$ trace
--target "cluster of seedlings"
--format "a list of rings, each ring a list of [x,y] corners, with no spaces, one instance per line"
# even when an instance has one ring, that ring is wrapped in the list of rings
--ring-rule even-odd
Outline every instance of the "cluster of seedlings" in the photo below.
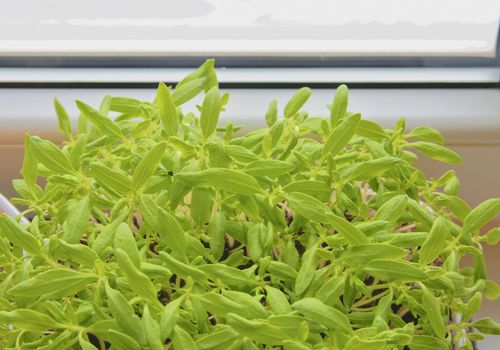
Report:
[[[77,100],[79,114],[77,130],[71,125],[65,109],[55,100],[60,129],[68,138],[62,147],[35,136],[26,135],[22,179],[13,181],[19,197],[12,200],[30,220],[28,224],[0,213],[0,345],[2,349],[226,350],[279,349],[412,350],[471,349],[485,334],[499,334],[500,326],[489,318],[471,320],[484,298],[496,299],[500,293],[499,285],[487,279],[482,244],[498,244],[500,228],[481,233],[481,228],[500,211],[500,199],[487,200],[472,210],[459,196],[460,183],[452,170],[433,180],[414,167],[418,153],[449,164],[461,163],[461,156],[444,146],[440,132],[425,126],[406,131],[403,118],[390,130],[347,110],[349,92],[344,84],[337,89],[327,117],[310,116],[302,108],[312,93],[309,88],[299,89],[283,107],[271,100],[265,116],[267,127],[239,135],[237,124],[217,125],[230,96],[219,91],[213,63],[210,59],[172,88],[160,83],[154,101],[141,101],[131,98],[105,96],[97,108]],[[194,97],[202,101],[196,113],[185,113],[181,107]],[[460,263],[465,256],[472,256],[470,267]]]

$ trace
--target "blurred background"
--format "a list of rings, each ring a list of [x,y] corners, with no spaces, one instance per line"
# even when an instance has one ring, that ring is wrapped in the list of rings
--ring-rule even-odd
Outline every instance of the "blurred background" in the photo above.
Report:
[[[231,93],[231,101],[223,118],[251,129],[264,124],[263,115],[271,98],[277,98],[282,107],[297,87],[308,86],[313,88],[313,95],[306,107],[311,115],[326,115],[335,88],[341,83],[347,83],[351,89],[349,109],[390,128],[400,116],[406,116],[408,129],[424,123],[443,132],[448,145],[462,155],[465,163],[454,168],[462,181],[462,196],[472,207],[490,197],[500,197],[500,0],[405,0],[298,1],[286,0],[189,0],[177,1],[155,0],[86,0],[18,0],[5,3],[0,14],[0,192],[9,197],[14,195],[10,180],[19,176],[23,152],[23,136],[27,132],[61,142],[53,106],[53,98],[57,96],[76,122],[77,113],[73,100],[78,98],[96,106],[105,94],[131,96],[152,101],[158,80],[172,84],[207,58],[215,58],[221,88]],[[500,250],[489,247],[487,258],[492,279],[500,283]],[[428,176],[437,177],[450,167],[426,160],[418,163]],[[500,320],[500,302],[485,302],[482,314],[496,312],[496,321]],[[489,338],[480,349],[499,349],[498,341]]]

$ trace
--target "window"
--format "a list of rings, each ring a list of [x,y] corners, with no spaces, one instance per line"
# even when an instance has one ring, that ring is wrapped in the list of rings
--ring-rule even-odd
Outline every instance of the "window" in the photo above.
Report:
[[[225,65],[325,65],[339,64],[390,65],[394,63],[412,65],[438,64],[444,60],[458,64],[479,62],[483,64],[496,65],[500,4],[497,0],[462,1],[450,0],[376,0],[357,0],[345,1],[317,0],[313,2],[282,0],[185,0],[176,2],[160,0],[106,0],[71,1],[67,0],[19,0],[9,3],[0,14],[0,56],[4,65],[23,65],[27,62],[54,65],[74,64],[79,65],[193,65],[200,61],[199,57],[221,57]],[[279,57],[289,57],[285,63]]]

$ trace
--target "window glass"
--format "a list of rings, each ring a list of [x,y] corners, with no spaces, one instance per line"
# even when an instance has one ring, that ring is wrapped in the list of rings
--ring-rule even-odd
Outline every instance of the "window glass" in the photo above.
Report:
[[[300,1],[284,0],[184,0],[178,1],[156,0],[15,0],[5,5],[0,13],[0,55],[84,55],[88,54],[119,55],[164,55],[193,56],[200,55],[269,56],[464,56],[495,57],[500,13],[500,0],[355,0],[343,1],[321,0]]]

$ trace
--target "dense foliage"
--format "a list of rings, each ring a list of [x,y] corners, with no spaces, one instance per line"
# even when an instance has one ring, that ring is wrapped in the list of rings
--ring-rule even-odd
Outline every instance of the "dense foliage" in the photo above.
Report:
[[[483,333],[499,334],[500,327],[490,319],[471,321],[483,297],[497,298],[500,288],[487,278],[481,244],[497,244],[500,234],[498,227],[481,236],[480,230],[500,209],[500,199],[487,200],[472,210],[459,196],[459,181],[452,170],[435,179],[428,179],[413,166],[418,153],[451,164],[462,162],[459,155],[443,146],[442,134],[430,127],[418,127],[407,133],[403,118],[390,130],[347,111],[347,86],[337,88],[328,118],[310,116],[301,109],[312,93],[308,87],[297,91],[282,110],[272,100],[265,116],[267,127],[237,137],[240,126],[217,124],[229,96],[219,92],[212,61],[208,61],[177,84],[174,90],[160,83],[154,102],[106,96],[97,110],[77,100],[80,113],[77,131],[72,129],[65,109],[55,100],[60,129],[69,137],[62,148],[35,136],[26,136],[22,180],[13,181],[19,196],[14,202],[27,208],[23,214],[32,218],[28,226],[0,213],[0,344],[2,349],[185,349],[348,349],[470,349]],[[205,92],[199,113],[183,113],[181,105]],[[473,265],[466,267],[459,264],[465,255],[473,256]]]

